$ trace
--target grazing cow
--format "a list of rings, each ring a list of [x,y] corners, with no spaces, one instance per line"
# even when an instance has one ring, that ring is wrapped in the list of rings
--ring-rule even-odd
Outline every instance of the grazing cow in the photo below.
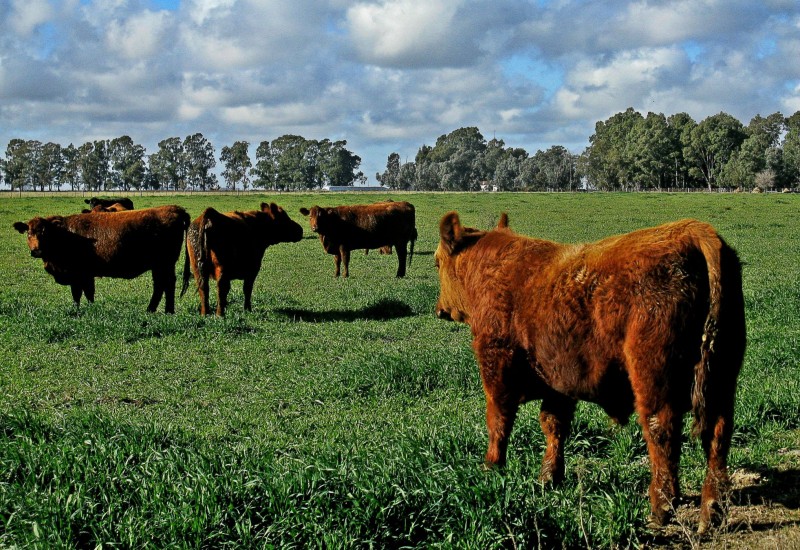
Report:
[[[489,441],[486,464],[504,465],[509,437],[520,403],[541,398],[540,425],[547,439],[540,479],[557,483],[564,478],[563,447],[578,399],[596,403],[611,417],[623,423],[636,411],[648,448],[652,475],[649,493],[653,526],[668,522],[675,499],[679,496],[678,473],[683,413],[693,411],[695,435],[700,435],[708,469],[701,495],[700,532],[704,531],[721,515],[721,494],[728,482],[727,459],[733,428],[734,396],[746,340],[740,264],[736,254],[707,223],[685,220],[581,245],[561,244],[517,235],[508,229],[505,215],[496,230],[482,231],[461,226],[458,214],[451,211],[440,221],[440,242],[435,255],[441,285],[436,311],[438,317],[469,323],[486,398]]]
[[[87,203],[93,211],[95,207],[100,206],[107,208],[115,204],[120,204],[123,209],[129,210],[133,210],[134,206],[132,200],[126,197],[118,198],[104,199],[96,197],[91,197],[93,198],[83,200]]]
[[[200,314],[205,315],[210,313],[209,296],[209,277],[217,280],[217,315],[224,316],[231,280],[243,279],[244,309],[250,311],[253,286],[260,269],[265,250],[268,246],[283,242],[299,242],[302,238],[302,227],[290,218],[284,210],[274,203],[262,203],[260,211],[220,213],[212,208],[208,208],[192,222],[187,233],[182,296],[188,287],[190,266],[194,275],[201,301]]]
[[[74,303],[78,306],[82,293],[90,303],[94,301],[95,277],[107,277],[132,279],[147,271],[152,271],[153,293],[147,310],[152,312],[156,310],[163,294],[165,298],[165,311],[173,314],[176,281],[175,266],[179,256],[184,233],[191,218],[183,208],[176,206],[163,206],[155,208],[114,213],[94,213],[65,216],[36,217],[26,222],[15,222],[14,227],[19,233],[26,233],[31,256],[42,259],[46,271],[52,275],[58,284],[70,286]]]
[[[118,212],[130,210],[132,209],[127,207],[124,204],[117,202],[106,206],[99,204],[95,205],[90,209],[83,209],[81,212],[83,213],[98,212]]]
[[[386,201],[367,205],[360,205],[329,207],[314,206],[310,209],[300,208],[301,214],[309,217],[311,230],[319,235],[324,251],[334,256],[336,277],[340,276],[340,263],[344,259],[344,278],[349,276],[350,251],[357,249],[381,249],[385,253],[390,253],[392,245],[396,249],[399,264],[396,277],[404,277],[406,273],[406,258],[409,266],[413,257],[414,242],[417,238],[417,231],[415,225],[415,210],[413,205],[407,202]],[[408,242],[410,246],[407,254]]]

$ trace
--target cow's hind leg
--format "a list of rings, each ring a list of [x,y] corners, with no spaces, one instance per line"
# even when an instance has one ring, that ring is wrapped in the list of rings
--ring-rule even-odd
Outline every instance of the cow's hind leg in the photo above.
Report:
[[[223,317],[228,304],[228,296],[231,286],[230,278],[220,276],[217,281],[217,303],[216,314]]]
[[[575,401],[566,397],[558,395],[553,395],[544,398],[541,405],[540,424],[546,439],[546,448],[543,459],[540,476],[541,481],[557,485],[563,481],[565,472],[564,447],[564,440],[568,437],[576,405]]]
[[[83,292],[88,302],[93,303],[95,298],[95,280],[92,276],[84,281],[83,286]]]
[[[651,481],[649,491],[649,495],[651,506],[651,516],[650,521],[653,526],[661,526],[666,524],[672,517],[677,498],[679,497],[678,468],[680,460],[681,444],[682,415],[674,410],[670,405],[665,405],[655,411],[651,411],[645,408],[639,408],[639,419],[648,448],[651,471]]]
[[[81,297],[83,292],[83,285],[81,282],[77,282],[70,285],[71,294],[74,304],[77,308],[79,306]]]
[[[209,297],[210,292],[209,279],[207,276],[197,276],[197,282],[198,292],[200,300],[200,314],[204,316],[210,314],[211,312]]]
[[[340,275],[341,254],[340,253],[336,253],[335,255],[334,253],[335,271],[335,277],[339,277]]]
[[[244,311],[252,311],[252,295],[255,279],[256,278],[245,278],[243,283],[244,305]]]
[[[165,312],[168,314],[175,314],[175,300],[176,284],[177,280],[173,265],[172,268],[165,271],[161,276],[163,281],[162,286],[165,302]]]
[[[732,399],[724,399],[725,403],[715,403],[722,409],[716,414],[709,415],[708,424],[701,434],[701,438],[707,461],[707,474],[702,488],[700,518],[698,532],[703,533],[723,518],[723,510],[722,495],[728,490],[729,480],[727,470],[727,458],[730,447],[733,428],[733,406]]]
[[[398,268],[397,272],[396,277],[401,278],[406,275],[407,252],[406,247],[406,243],[397,243],[395,247],[397,251],[398,263]]]
[[[152,274],[153,288],[153,292],[147,310],[149,312],[155,312],[157,309],[165,290],[164,285],[164,277],[159,274],[157,270],[153,270]]]

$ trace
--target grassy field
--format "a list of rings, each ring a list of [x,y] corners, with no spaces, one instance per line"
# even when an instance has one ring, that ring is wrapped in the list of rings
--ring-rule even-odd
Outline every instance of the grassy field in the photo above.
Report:
[[[255,209],[262,200],[277,202],[305,227],[306,239],[268,248],[255,290],[252,314],[242,312],[241,282],[235,282],[226,318],[200,318],[196,293],[178,300],[175,315],[145,313],[151,290],[149,274],[134,280],[98,279],[96,303],[73,308],[68,288],[57,285],[29,253],[24,239],[10,225],[34,216],[78,212],[84,203],[77,197],[0,198],[0,480],[0,547],[62,548],[337,547],[618,547],[698,543],[688,534],[653,533],[646,528],[649,473],[646,450],[637,423],[614,427],[595,405],[581,404],[567,448],[567,481],[557,490],[536,483],[543,446],[536,403],[523,407],[512,436],[507,469],[487,472],[480,468],[486,445],[483,395],[467,326],[437,320],[432,314],[439,289],[433,261],[441,215],[455,209],[467,225],[488,229],[505,210],[517,232],[562,241],[586,241],[687,216],[709,221],[737,249],[743,261],[749,345],[739,387],[732,469],[757,474],[760,483],[733,491],[732,510],[767,497],[797,511],[800,457],[800,195],[614,194],[394,194],[416,205],[419,238],[407,279],[395,280],[396,256],[353,253],[350,280],[334,280],[332,257],[325,255],[298,210],[301,206],[365,203],[391,196],[356,194],[133,197],[137,207],[180,203],[195,217],[208,205],[224,211]],[[698,443],[686,439],[681,476],[688,511],[682,526],[692,530],[704,465]],[[761,521],[762,532],[780,528],[775,522]],[[727,529],[752,528],[750,519]]]

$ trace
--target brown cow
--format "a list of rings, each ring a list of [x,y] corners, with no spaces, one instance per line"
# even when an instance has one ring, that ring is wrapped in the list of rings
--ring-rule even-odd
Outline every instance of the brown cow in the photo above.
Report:
[[[189,214],[182,208],[174,205],[155,208],[114,213],[94,213],[65,216],[36,217],[26,222],[15,222],[14,227],[19,233],[26,233],[31,256],[42,259],[46,271],[52,275],[57,283],[70,286],[74,302],[78,306],[82,293],[90,303],[94,301],[95,277],[107,277],[131,279],[151,270],[154,289],[147,311],[156,311],[163,294],[166,313],[174,313],[175,265],[179,256],[184,233],[189,224]]]
[[[115,204],[120,204],[125,210],[133,210],[134,208],[132,200],[127,197],[104,199],[96,197],[91,197],[93,198],[83,200],[85,203],[90,205],[90,209],[94,210],[95,207],[100,206],[106,208],[110,207]]]
[[[636,410],[648,448],[651,466],[651,524],[662,525],[669,520],[679,489],[677,475],[681,449],[682,415],[691,409],[694,415],[694,433],[700,436],[709,466],[701,497],[700,531],[705,531],[721,515],[721,494],[728,482],[727,459],[733,428],[734,395],[746,341],[740,264],[736,254],[709,225],[689,219],[581,245],[561,244],[517,235],[508,229],[505,215],[497,229],[487,232],[461,226],[458,214],[451,211],[440,220],[440,243],[435,254],[441,288],[436,310],[438,317],[469,323],[486,397],[489,444],[485,462],[490,465],[504,465],[509,437],[520,403],[541,398],[540,424],[547,440],[540,479],[557,483],[564,478],[563,447],[578,399],[594,402],[623,424]]]
[[[194,275],[201,301],[200,314],[205,315],[210,313],[209,296],[209,277],[217,280],[217,315],[224,316],[231,280],[243,279],[244,309],[251,312],[251,297],[254,283],[260,269],[265,250],[268,246],[282,242],[299,242],[302,238],[302,227],[290,218],[284,210],[274,203],[262,203],[260,211],[220,213],[212,208],[208,208],[191,223],[186,240],[186,255],[183,278],[182,297],[188,287],[190,266]]]
[[[83,209],[80,213],[101,212],[117,212],[126,211],[132,209],[126,207],[123,203],[116,202],[106,206],[101,204],[97,204],[90,209]]]
[[[357,249],[382,249],[387,252],[386,247],[395,246],[399,263],[396,277],[404,277],[406,273],[406,258],[409,266],[413,257],[414,243],[417,238],[417,231],[415,225],[415,210],[413,205],[407,202],[384,201],[376,204],[329,207],[313,206],[310,210],[302,207],[299,211],[305,216],[309,216],[311,229],[319,235],[324,251],[334,256],[336,277],[340,276],[340,263],[344,259],[344,278],[349,276],[350,251]],[[407,246],[410,242],[410,246],[407,253]]]

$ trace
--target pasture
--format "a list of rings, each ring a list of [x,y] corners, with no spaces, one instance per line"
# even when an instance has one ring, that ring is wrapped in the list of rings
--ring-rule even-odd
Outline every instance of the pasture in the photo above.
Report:
[[[0,197],[0,498],[0,547],[145,547],[206,548],[404,547],[533,548],[693,545],[704,460],[698,443],[687,438],[680,469],[684,503],[675,527],[659,533],[647,530],[649,468],[646,448],[637,422],[615,427],[595,405],[580,403],[566,451],[566,483],[555,490],[536,482],[544,443],[539,426],[537,401],[523,406],[512,434],[506,469],[486,472],[481,467],[487,441],[484,397],[467,327],[433,317],[439,282],[433,264],[441,215],[456,209],[467,226],[492,228],[502,210],[509,213],[511,227],[519,233],[566,242],[587,241],[688,216],[711,222],[742,258],[749,342],[737,397],[736,430],[729,464],[734,478],[730,523],[706,539],[707,544],[753,532],[764,536],[800,522],[800,237],[800,196],[712,194],[345,194],[131,196],[137,208],[178,203],[194,218],[208,205],[221,211],[256,209],[261,201],[275,201],[305,228],[303,241],[268,248],[253,294],[253,312],[243,313],[241,281],[234,281],[226,318],[199,317],[195,291],[176,301],[176,315],[145,313],[152,286],[149,273],[135,280],[98,279],[96,303],[73,308],[68,288],[57,285],[29,253],[24,238],[10,227],[33,216],[79,212],[82,197]],[[301,206],[365,203],[390,197],[415,204],[419,237],[406,279],[395,279],[397,257],[353,251],[349,279],[333,279],[333,263],[298,211]],[[753,517],[746,511],[766,498],[773,515]]]

